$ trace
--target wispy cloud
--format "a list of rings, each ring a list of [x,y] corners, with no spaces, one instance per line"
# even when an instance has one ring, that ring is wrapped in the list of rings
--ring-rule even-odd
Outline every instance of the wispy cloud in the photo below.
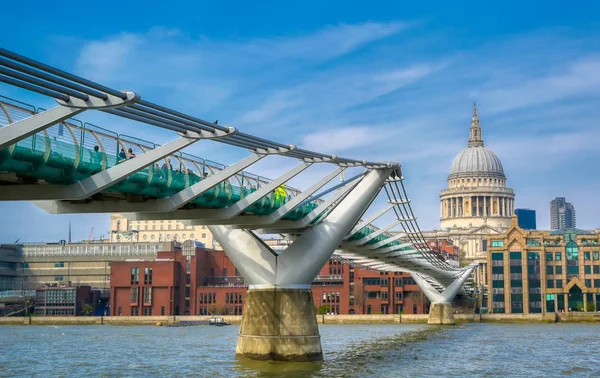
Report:
[[[474,91],[473,96],[481,97],[488,104],[490,113],[506,111],[549,103],[571,97],[598,94],[600,90],[600,56],[593,55],[571,62],[567,62],[564,67],[556,68],[542,77],[532,78],[512,86],[502,87],[487,91]]]
[[[446,184],[446,178],[453,158],[467,143],[472,100],[478,101],[486,145],[498,154],[504,165],[509,184],[517,192],[517,206],[539,209],[538,225],[548,227],[546,209],[552,196],[564,194],[577,206],[579,226],[596,228],[599,199],[591,197],[590,189],[600,186],[600,177],[594,174],[600,156],[595,146],[599,144],[597,105],[600,100],[600,51],[587,42],[597,35],[576,36],[545,30],[523,35],[507,36],[465,49],[447,47],[454,34],[430,36],[422,25],[409,22],[367,23],[330,25],[308,32],[284,36],[217,38],[207,35],[192,35],[183,30],[155,28],[145,33],[125,32],[81,44],[75,70],[81,75],[115,87],[139,91],[143,97],[210,120],[219,119],[219,124],[231,124],[253,134],[310,149],[358,159],[399,161],[403,166],[407,188],[422,227],[428,229],[439,226],[439,192]],[[229,164],[247,155],[248,151],[208,142],[200,142],[190,150],[196,154]],[[282,157],[268,157],[249,170],[270,177],[278,176],[299,163]],[[330,167],[314,166],[296,178],[290,184],[304,188],[330,171]],[[149,128],[135,130],[160,143],[171,138],[172,134]],[[128,124],[99,118],[98,123],[123,132],[133,130]]]

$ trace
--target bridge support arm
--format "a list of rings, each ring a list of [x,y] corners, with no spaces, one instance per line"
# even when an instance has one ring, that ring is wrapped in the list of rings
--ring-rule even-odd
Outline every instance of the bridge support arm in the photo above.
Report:
[[[103,100],[95,97],[90,97],[88,101],[72,98],[67,102],[59,100],[60,105],[56,107],[31,116],[22,120],[10,124],[0,128],[0,150],[43,130],[68,119],[88,109],[99,109],[122,106],[139,101],[140,97],[136,94],[132,92],[126,92],[127,96],[125,100],[111,95],[107,95],[107,100]]]
[[[413,274],[412,277],[423,292],[432,303],[430,308],[428,324],[439,325],[448,325],[455,324],[451,302],[454,297],[472,273],[476,266],[475,264],[466,269],[449,285],[440,293],[437,289],[422,276],[418,274]]]
[[[283,253],[279,258],[277,280],[277,285],[310,284],[323,265],[327,261],[373,200],[393,169],[374,169],[364,177],[344,199],[317,225],[308,229],[293,242]]]

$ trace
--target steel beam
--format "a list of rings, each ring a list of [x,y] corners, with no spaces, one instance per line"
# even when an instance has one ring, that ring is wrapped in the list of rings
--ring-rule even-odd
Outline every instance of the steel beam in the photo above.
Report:
[[[181,207],[194,200],[216,185],[242,171],[248,167],[266,156],[265,154],[253,154],[248,157],[220,171],[181,191],[169,197],[156,200],[146,206],[147,211],[163,211],[168,212],[173,211]]]
[[[139,100],[139,96],[132,92],[126,92],[127,97],[125,100],[108,94],[108,100],[103,100],[91,96],[87,102],[76,98],[72,98],[67,102],[60,100],[56,100],[62,105],[24,119],[0,128],[0,150],[28,137],[51,126],[64,121],[88,109],[97,109],[123,106],[135,102]]]
[[[374,169],[362,179],[355,187],[322,222],[306,230],[278,257],[277,273],[277,285],[310,284],[323,265],[331,256],[343,239],[356,223],[365,210],[379,192],[386,179],[394,169]]]
[[[401,233],[400,233],[393,236],[379,242],[365,245],[366,249],[376,249],[395,241],[403,237],[405,237],[405,235]],[[402,244],[399,245],[409,246],[412,246],[412,243],[406,243]]]
[[[358,223],[348,234],[345,238],[344,240],[348,239],[363,228],[367,226],[386,213],[394,207],[394,205],[390,204],[376,213],[364,220],[358,222]]]
[[[279,220],[298,206],[310,196],[346,169],[345,167],[340,167],[335,170],[304,191],[299,195],[295,197],[290,201],[281,206],[276,211],[265,217],[263,224],[271,224]]]
[[[65,186],[53,185],[24,185],[6,186],[0,193],[0,200],[75,200],[84,199],[102,191],[107,188],[125,179],[129,176],[158,161],[200,140],[198,134],[189,133],[189,136],[183,136],[165,145],[149,151],[132,159],[126,160],[106,170],[97,173],[83,180],[73,184]],[[118,212],[123,210],[114,209]]]

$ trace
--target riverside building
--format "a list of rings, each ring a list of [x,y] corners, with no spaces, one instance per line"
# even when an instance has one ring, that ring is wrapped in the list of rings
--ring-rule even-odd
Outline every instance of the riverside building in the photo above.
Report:
[[[209,229],[204,225],[186,225],[182,221],[174,220],[129,220],[121,214],[111,214],[110,225],[110,242],[142,242],[146,243],[167,242],[175,241],[182,242],[189,240],[199,241],[209,248],[220,249],[213,237]]]
[[[512,218],[512,226],[502,235],[489,236],[488,271],[488,311],[496,313],[534,313],[568,311],[596,311],[600,302],[600,233],[571,228],[548,231],[524,230],[519,227],[516,216]]]
[[[185,241],[181,248],[157,253],[156,258],[133,259],[111,263],[111,315],[116,316],[173,315],[242,315],[248,286],[224,251],[204,249],[201,244],[191,241]],[[355,267],[331,258],[323,267],[312,283],[313,301],[319,313],[334,314],[393,314],[397,313],[424,314],[428,312],[428,302],[409,274],[382,272]]]

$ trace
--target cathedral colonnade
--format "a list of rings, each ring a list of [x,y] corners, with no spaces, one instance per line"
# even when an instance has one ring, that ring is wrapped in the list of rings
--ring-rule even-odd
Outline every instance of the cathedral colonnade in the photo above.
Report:
[[[514,212],[514,198],[510,197],[494,195],[488,195],[466,196],[460,195],[442,199],[442,218],[446,218],[475,217],[486,217],[491,216],[510,217]]]

